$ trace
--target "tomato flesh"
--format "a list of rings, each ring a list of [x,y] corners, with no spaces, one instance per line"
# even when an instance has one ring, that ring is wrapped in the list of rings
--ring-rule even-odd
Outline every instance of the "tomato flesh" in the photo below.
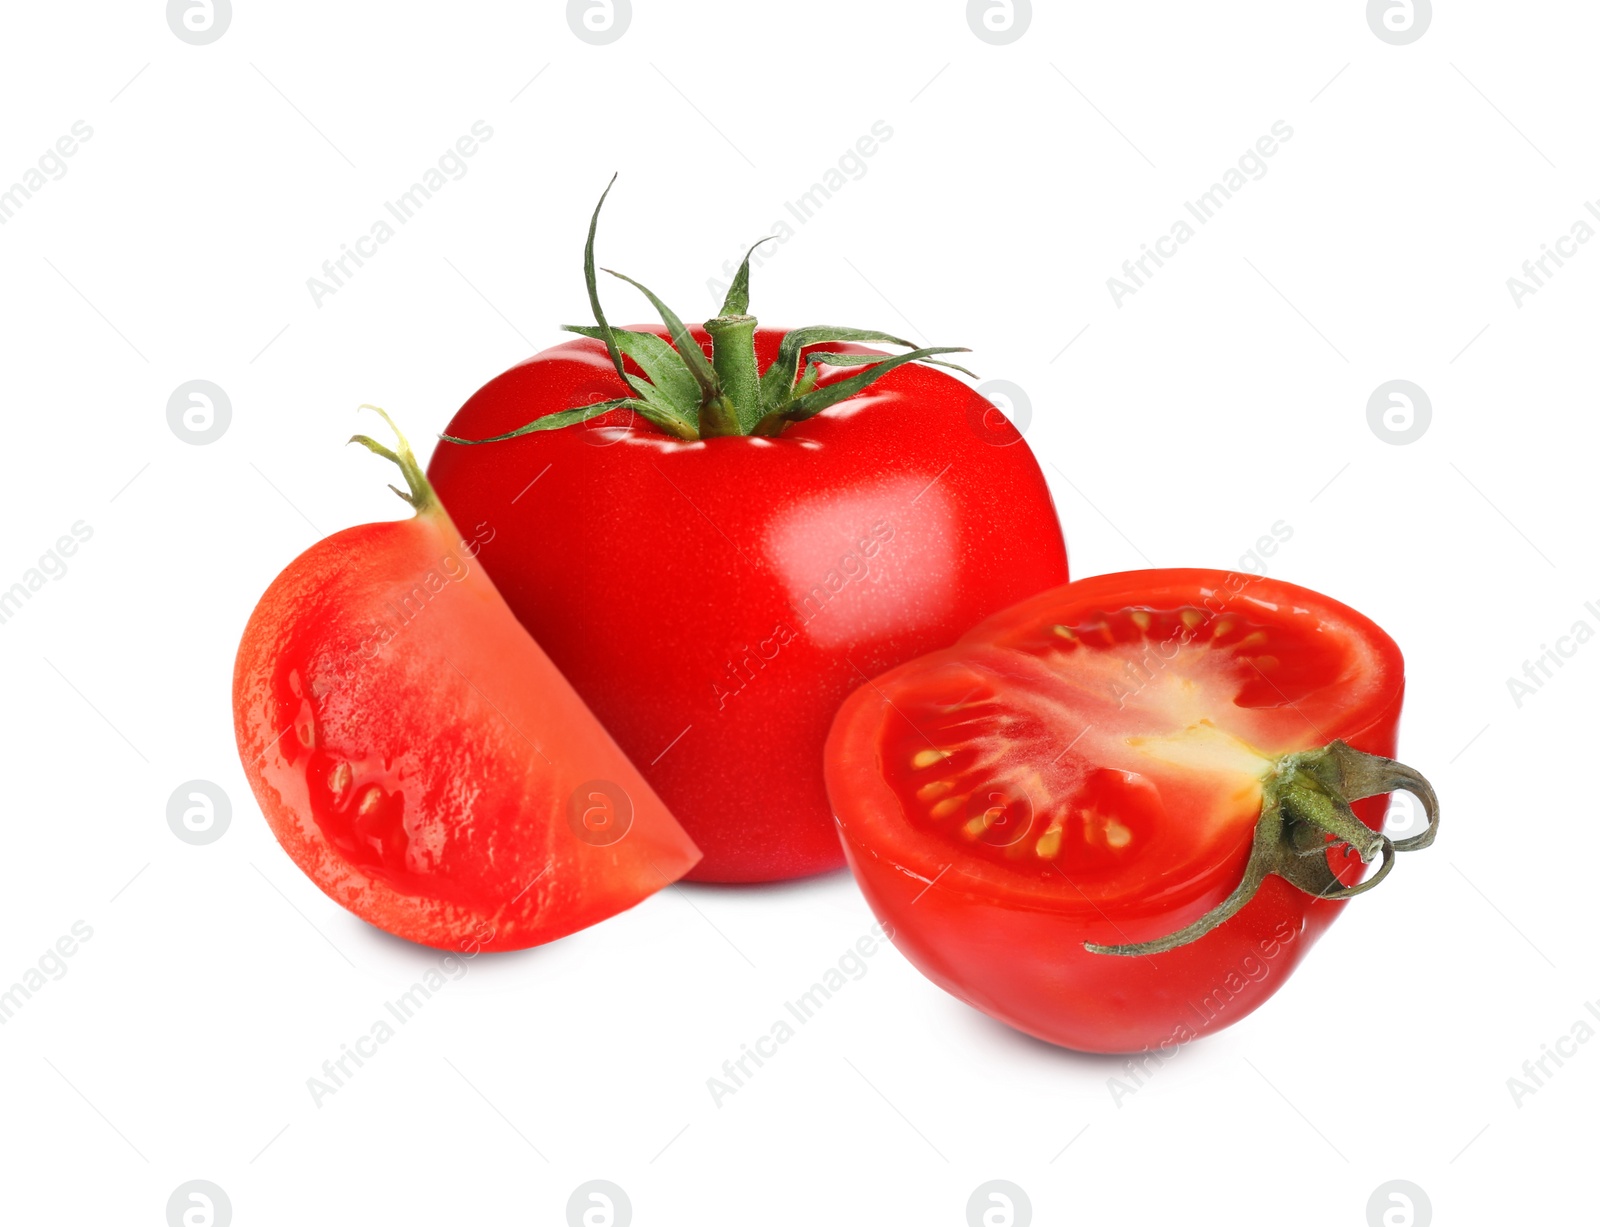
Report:
[[[827,752],[828,785],[847,854],[864,888],[909,955],[937,981],[1024,1030],[1072,1047],[1117,1051],[1157,1044],[1183,1026],[1207,1031],[1217,1025],[1181,1004],[1282,924],[1293,937],[1270,940],[1291,950],[1232,1004],[1230,1022],[1263,1001],[1341,905],[1297,894],[1275,879],[1243,912],[1194,944],[1144,959],[1089,954],[1082,945],[1144,942],[1184,927],[1226,897],[1243,875],[1266,780],[1280,756],[1342,738],[1362,750],[1391,755],[1403,681],[1398,649],[1373,623],[1331,600],[1281,582],[1217,572],[1164,571],[1098,577],[1052,590],[994,616],[953,646],[892,671],[850,697],[835,722]],[[1381,820],[1382,798],[1356,804],[1369,826]],[[1340,862],[1335,872],[1354,882],[1360,864]],[[998,933],[1017,948],[996,951]]]
[[[268,822],[285,850],[325,893],[362,918],[398,936],[440,948],[471,951],[521,948],[552,940],[632,906],[679,876],[699,858],[694,845],[504,603],[476,560],[489,526],[464,539],[438,506],[407,521],[359,526],[317,543],[287,567],[256,606],[241,642],[233,676],[235,727],[242,762]],[[588,831],[581,815],[591,792],[621,798],[616,830]]]

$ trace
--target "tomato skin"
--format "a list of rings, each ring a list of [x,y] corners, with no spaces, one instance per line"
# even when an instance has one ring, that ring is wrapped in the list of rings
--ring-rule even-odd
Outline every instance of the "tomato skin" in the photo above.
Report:
[[[1150,866],[1148,893],[1091,900],[1064,871],[1052,898],[1008,883],[914,830],[875,747],[913,680],[943,659],[973,659],[1048,614],[1153,599],[1227,585],[1226,572],[1169,570],[1095,577],[1037,596],[995,616],[950,649],[892,671],[851,696],[839,713],[827,745],[827,779],[848,861],[876,917],[893,933],[896,946],[936,984],[994,1018],[1048,1042],[1087,1052],[1114,1053],[1169,1049],[1240,1020],[1279,989],[1345,904],[1314,898],[1271,876],[1243,911],[1194,942],[1153,956],[1090,954],[1083,943],[1117,945],[1151,940],[1180,929],[1221,902],[1243,876],[1252,828],[1246,824],[1214,863],[1175,890],[1160,865]],[[1270,747],[1276,753],[1340,737],[1358,749],[1393,758],[1403,691],[1403,666],[1397,646],[1370,621],[1334,601],[1293,585],[1251,577],[1246,590],[1257,599],[1305,607],[1341,622],[1370,649],[1383,681],[1343,718],[1328,713],[1296,743]],[[1381,831],[1387,800],[1380,796],[1355,802],[1352,809],[1368,827]],[[1335,856],[1330,863],[1347,886],[1361,879],[1363,866]]]
[[[631,431],[581,425],[481,446],[439,445],[428,475],[460,519],[496,527],[481,559],[509,604],[684,825],[706,856],[688,877],[725,883],[775,880],[823,872],[843,864],[820,771],[822,743],[838,703],[865,678],[949,642],[988,613],[1066,578],[1065,548],[1047,485],[1025,442],[985,443],[970,388],[933,367],[900,367],[858,397],[790,427],[778,438],[723,437],[685,444],[639,424]],[[582,339],[545,351],[487,383],[454,417],[446,434],[483,439],[548,413],[624,394],[599,342]],[[760,329],[755,342],[762,370],[773,359],[783,329]]]
[[[699,856],[690,840],[513,616],[476,561],[488,527],[464,538],[438,506],[408,520],[352,527],[315,544],[277,576],[251,615],[236,657],[233,688],[236,737],[246,774],[275,836],[299,867],[336,902],[389,933],[430,946],[465,952],[517,949],[553,940],[632,906],[684,872]],[[580,784],[599,779],[618,785],[631,801],[632,825],[613,843],[579,839],[569,813]]]

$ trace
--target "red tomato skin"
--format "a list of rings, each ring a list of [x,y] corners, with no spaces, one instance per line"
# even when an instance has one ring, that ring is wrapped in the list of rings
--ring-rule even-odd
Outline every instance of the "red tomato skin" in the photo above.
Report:
[[[984,616],[1066,578],[1066,553],[1049,489],[1025,441],[999,447],[981,438],[972,390],[934,368],[907,365],[859,396],[769,439],[737,437],[680,443],[643,426],[627,434],[579,426],[473,447],[440,443],[428,473],[445,502],[465,522],[487,521],[497,531],[481,560],[510,605],[705,852],[690,879],[723,882],[775,881],[833,870],[843,863],[822,780],[821,753],[832,715],[849,691],[887,668],[950,642]],[[446,433],[476,439],[513,429],[546,413],[624,394],[599,342],[582,339],[545,351],[487,383],[455,416]],[[771,362],[783,329],[761,329],[756,342],[761,369]]]
[[[482,525],[464,539],[441,508],[402,521],[365,524],[313,544],[275,579],[252,613],[236,658],[233,692],[236,737],[247,777],[276,838],[300,868],[331,898],[378,928],[421,944],[468,953],[523,948],[553,940],[632,906],[684,872],[699,856],[691,841],[511,613],[474,557],[488,530]],[[571,796],[595,778],[614,782],[632,799],[632,825],[619,841],[600,845],[579,838],[569,820]],[[356,835],[360,797],[374,787],[392,819]],[[372,845],[375,830],[394,846],[381,854]]]
[[[879,818],[898,813],[898,802],[876,762],[861,756],[895,682],[893,673],[858,691],[843,707],[827,742],[827,773],[847,860],[871,908],[900,951],[934,983],[995,1019],[1049,1043],[1094,1054],[1168,1051],[1241,1020],[1279,990],[1346,903],[1314,899],[1272,876],[1242,911],[1197,941],[1151,957],[1090,954],[1083,943],[1116,944],[1151,940],[1181,928],[1220,903],[1242,878],[1249,849],[1245,844],[1178,908],[1131,907],[1110,916],[1089,906],[1053,908],[980,889],[906,866],[906,857],[861,835]],[[1403,688],[1399,680],[1391,697],[1363,715],[1360,728],[1328,727],[1325,732],[1369,753],[1395,757]],[[1387,670],[1404,676],[1399,650],[1384,633],[1356,612],[1319,597],[1369,629]],[[1388,800],[1383,796],[1356,801],[1351,808],[1366,826],[1381,831]],[[1164,577],[1174,591],[1221,572],[1171,570],[1132,574]],[[1364,867],[1354,857],[1335,869],[1346,885],[1360,880]],[[1073,588],[1121,581],[1121,575],[1079,581]],[[990,628],[979,626],[962,642],[980,645]],[[1005,622],[1010,610],[995,615],[989,627]],[[1306,593],[1292,585],[1280,584],[1279,591]],[[1072,887],[1063,880],[1061,894],[1071,899]]]

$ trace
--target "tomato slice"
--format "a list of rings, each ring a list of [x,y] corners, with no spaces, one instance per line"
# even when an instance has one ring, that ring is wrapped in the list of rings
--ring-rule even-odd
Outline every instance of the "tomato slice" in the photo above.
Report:
[[[1326,597],[1276,580],[1215,571],[1167,570],[1102,576],[1053,589],[993,616],[951,647],[890,671],[850,697],[835,721],[827,751],[828,787],[847,854],[868,893],[913,951],[925,951],[938,980],[960,993],[1009,975],[1015,988],[1035,973],[1059,987],[1081,960],[1089,981],[1108,984],[1115,965],[1193,960],[1193,947],[1140,960],[1084,954],[1083,945],[1142,942],[1181,929],[1221,902],[1241,881],[1263,805],[1263,788],[1284,756],[1342,739],[1361,750],[1390,755],[1403,688],[1403,664],[1394,642],[1366,617]],[[1043,952],[1019,952],[1010,964],[985,936],[985,908],[1058,918],[1036,922],[1051,941]],[[1381,820],[1382,798],[1356,803],[1356,814],[1371,827]],[[1359,879],[1360,861],[1335,859],[1340,882]],[[1308,910],[1286,897],[1273,905],[1296,908],[1296,932]],[[1300,895],[1312,911],[1339,905]],[[1095,1046],[1094,1037],[1073,1032],[1073,1046]],[[1232,921],[1194,945],[1202,948],[1227,931]]]
[[[419,510],[411,519],[349,528],[313,545],[278,576],[254,610],[240,644],[234,675],[234,725],[243,766],[273,832],[296,863],[329,896],[370,923],[411,941],[466,952],[521,948],[550,941],[631,907],[692,868],[700,854],[674,818],[506,605],[476,560],[491,525],[458,532],[402,443],[399,460]]]

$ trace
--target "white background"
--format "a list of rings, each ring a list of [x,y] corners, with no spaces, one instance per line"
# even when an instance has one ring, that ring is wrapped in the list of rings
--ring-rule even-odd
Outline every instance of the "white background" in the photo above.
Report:
[[[640,0],[620,41],[583,43],[558,4],[239,3],[218,42],[187,46],[142,2],[7,6],[0,46],[0,186],[20,177],[79,119],[94,135],[0,230],[6,515],[0,587],[10,586],[79,519],[94,536],[0,631],[7,850],[0,872],[0,982],[10,983],[80,919],[94,935],[0,1031],[7,1221],[160,1224],[174,1188],[198,1177],[225,1189],[237,1223],[565,1223],[568,1194],[591,1177],[623,1186],[638,1224],[965,1223],[968,1194],[994,1177],[1026,1189],[1036,1222],[1366,1223],[1369,1195],[1395,1177],[1425,1189],[1437,1223],[1563,1222],[1593,1163],[1600,1043],[1589,1043],[1518,1107],[1506,1083],[1600,998],[1592,941],[1596,645],[1587,645],[1519,708],[1506,682],[1600,601],[1593,537],[1595,243],[1518,306],[1505,284],[1600,193],[1593,122],[1594,5],[1453,3],[1408,47],[1376,38],[1359,3],[1041,4],[1020,40],[982,42],[955,0],[778,5]],[[1443,835],[1347,912],[1285,990],[1244,1023],[1190,1047],[1119,1105],[1108,1088],[1122,1062],[1058,1051],[1009,1032],[943,994],[888,950],[733,1097],[715,1107],[705,1083],[868,929],[872,919],[847,875],[765,889],[684,888],[549,948],[479,959],[320,1109],[305,1084],[437,957],[369,928],[328,901],[282,854],[255,806],[233,751],[231,657],[251,606],[277,570],[324,533],[399,512],[381,463],[344,444],[362,400],[381,402],[424,444],[475,387],[586,317],[579,263],[587,214],[609,175],[622,171],[600,238],[604,260],[643,279],[691,318],[713,313],[712,278],[881,118],[894,135],[755,275],[753,308],[771,323],[845,322],[973,348],[974,369],[1027,390],[1032,444],[1056,494],[1077,576],[1150,565],[1234,566],[1280,520],[1294,531],[1267,569],[1360,607],[1400,641],[1410,670],[1401,755],[1433,778],[1444,801]],[[468,169],[320,308],[305,285],[478,119],[494,129]],[[1105,284],[1280,119],[1294,137],[1143,289],[1117,306]],[[223,839],[189,847],[167,828],[168,795],[194,777],[217,782],[234,803]],[[193,447],[168,429],[167,397],[192,378],[224,387],[234,416],[218,442]],[[1434,417],[1420,440],[1397,447],[1368,427],[1368,395],[1397,377],[1427,390]],[[614,320],[645,319],[643,303],[608,289]]]

